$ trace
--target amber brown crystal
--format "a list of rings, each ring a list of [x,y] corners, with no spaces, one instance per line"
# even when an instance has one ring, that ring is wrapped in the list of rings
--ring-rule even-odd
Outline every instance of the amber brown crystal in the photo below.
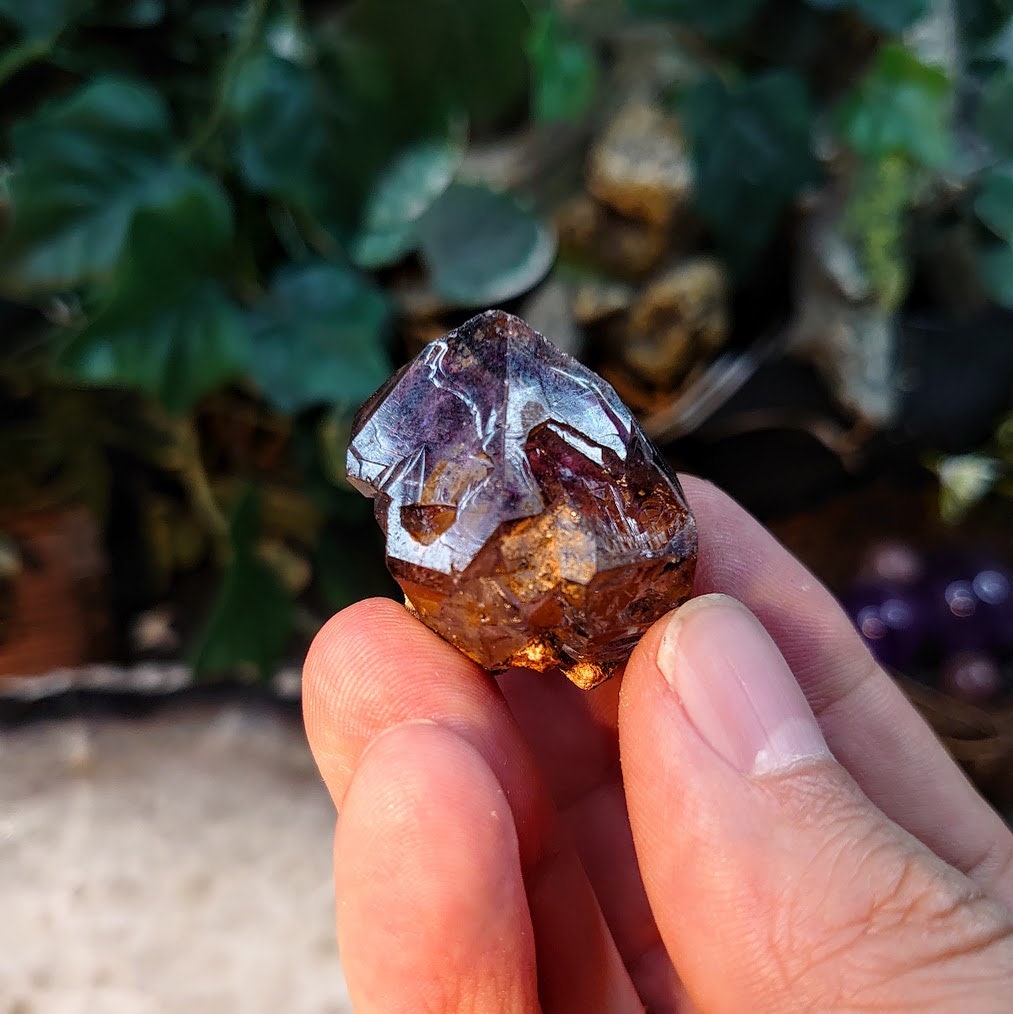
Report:
[[[615,673],[650,624],[690,595],[696,556],[696,528],[678,481],[611,387],[515,316],[489,310],[429,345],[365,404],[355,420],[347,461],[349,481],[375,502],[375,514],[386,536],[388,565],[414,611],[429,627],[493,672],[520,665],[539,670],[560,666],[579,687],[590,688]]]

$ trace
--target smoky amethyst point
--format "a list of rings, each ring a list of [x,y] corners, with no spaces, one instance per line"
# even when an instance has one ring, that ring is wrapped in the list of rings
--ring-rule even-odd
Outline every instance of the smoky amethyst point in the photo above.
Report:
[[[412,608],[427,625],[479,663],[495,672],[517,665],[543,670],[559,665],[577,685],[588,689],[615,673],[650,624],[690,595],[696,556],[696,527],[676,478],[609,384],[512,315],[490,310],[430,344],[365,404],[355,419],[347,460],[348,481],[375,502],[375,515],[386,536],[387,563]]]

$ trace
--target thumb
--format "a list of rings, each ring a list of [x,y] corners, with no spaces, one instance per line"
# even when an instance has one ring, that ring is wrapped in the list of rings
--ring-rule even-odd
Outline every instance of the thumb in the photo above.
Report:
[[[877,810],[831,755],[807,701],[776,646],[752,614],[732,599],[712,594],[694,600],[655,626],[634,652],[623,680],[619,743],[630,818],[644,883],[663,942],[696,1005],[705,1012],[851,1010],[1005,1009],[1013,960],[1011,914]]]

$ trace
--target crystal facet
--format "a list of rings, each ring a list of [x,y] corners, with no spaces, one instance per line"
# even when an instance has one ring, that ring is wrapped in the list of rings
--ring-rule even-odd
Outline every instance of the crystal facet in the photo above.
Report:
[[[375,515],[386,535],[388,565],[410,606],[427,625],[480,664],[494,672],[519,665],[540,670],[560,666],[575,684],[587,689],[614,674],[651,623],[690,595],[696,556],[696,526],[676,478],[609,384],[512,315],[490,310],[430,344],[364,404],[354,423],[347,464],[349,482],[375,501]]]

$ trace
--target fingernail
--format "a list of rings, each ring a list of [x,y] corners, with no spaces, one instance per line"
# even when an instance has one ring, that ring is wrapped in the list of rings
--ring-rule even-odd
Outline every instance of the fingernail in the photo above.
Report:
[[[831,755],[806,698],[770,636],[746,608],[734,600],[722,595],[708,595],[692,600],[677,611],[669,621],[658,650],[657,663],[664,678],[678,696],[690,721],[710,747],[738,771],[755,776],[779,772],[808,759]]]

